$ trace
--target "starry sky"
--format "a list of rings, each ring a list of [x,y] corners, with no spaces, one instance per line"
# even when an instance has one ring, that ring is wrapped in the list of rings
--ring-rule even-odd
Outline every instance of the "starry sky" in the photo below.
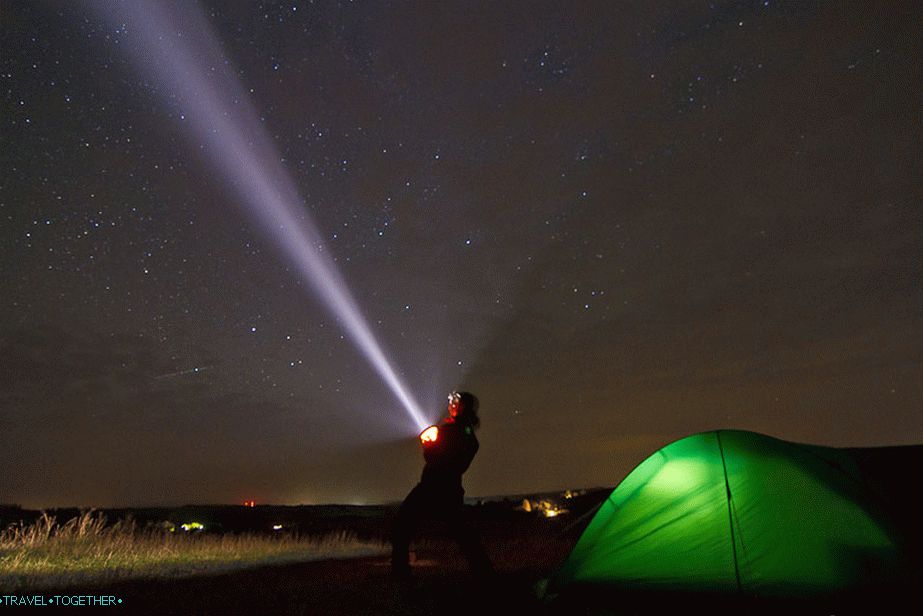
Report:
[[[468,496],[613,485],[656,448],[690,433],[717,428],[749,429],[792,440],[842,447],[923,442],[923,207],[920,3],[769,2],[379,2],[189,2],[222,42],[224,67],[233,71],[363,313],[394,365],[434,421],[441,416],[448,391],[467,388],[481,397],[480,453],[464,479]],[[138,31],[106,22],[86,4],[1,0],[0,9],[0,463],[0,501],[32,507],[204,503],[373,503],[400,500],[417,480],[422,463],[413,427],[393,395],[267,235],[253,225],[188,128],[183,109],[124,53]]]

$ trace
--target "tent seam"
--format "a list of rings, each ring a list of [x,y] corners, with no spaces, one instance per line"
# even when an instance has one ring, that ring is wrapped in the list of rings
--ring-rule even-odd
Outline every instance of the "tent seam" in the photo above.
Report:
[[[742,592],[742,588],[737,553],[731,499],[732,501],[732,494],[730,489],[725,457],[722,443],[720,435],[720,431],[716,430],[715,433],[721,458],[726,488],[726,494],[728,509],[730,536],[732,547],[732,553],[734,565],[735,576],[738,592]]]

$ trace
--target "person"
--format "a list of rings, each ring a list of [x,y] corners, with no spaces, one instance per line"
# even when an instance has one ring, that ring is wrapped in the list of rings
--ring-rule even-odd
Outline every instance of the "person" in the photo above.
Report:
[[[480,423],[477,413],[479,404],[477,397],[469,392],[453,392],[449,395],[448,416],[440,425],[429,427],[420,435],[425,463],[420,481],[409,493],[398,510],[392,537],[392,575],[399,580],[406,581],[410,580],[409,547],[413,534],[424,519],[444,520],[468,561],[473,573],[481,579],[489,579],[494,575],[494,570],[480,543],[478,536],[464,518],[462,476],[469,467],[479,448],[479,443],[474,433]]]

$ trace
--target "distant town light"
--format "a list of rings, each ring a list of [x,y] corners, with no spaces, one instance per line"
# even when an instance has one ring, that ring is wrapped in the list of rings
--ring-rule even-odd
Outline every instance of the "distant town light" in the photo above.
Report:
[[[556,502],[547,499],[535,500],[529,500],[527,497],[517,509],[529,513],[536,512],[547,518],[557,517],[557,516],[568,513],[567,509],[558,506]]]

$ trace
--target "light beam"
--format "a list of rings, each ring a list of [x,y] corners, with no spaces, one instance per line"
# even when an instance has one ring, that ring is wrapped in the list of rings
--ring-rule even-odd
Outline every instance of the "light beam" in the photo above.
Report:
[[[111,29],[109,38],[129,53],[143,76],[153,78],[166,101],[177,109],[178,118],[186,124],[195,141],[207,154],[206,158],[222,179],[232,186],[249,215],[273,240],[277,247],[328,309],[338,318],[349,338],[395,395],[419,431],[429,424],[417,402],[388,359],[327,251],[321,236],[306,210],[294,183],[281,164],[280,157],[240,84],[210,25],[192,4],[176,3],[167,6],[154,0],[139,2],[119,2],[100,0],[89,3],[93,10],[103,17]]]

